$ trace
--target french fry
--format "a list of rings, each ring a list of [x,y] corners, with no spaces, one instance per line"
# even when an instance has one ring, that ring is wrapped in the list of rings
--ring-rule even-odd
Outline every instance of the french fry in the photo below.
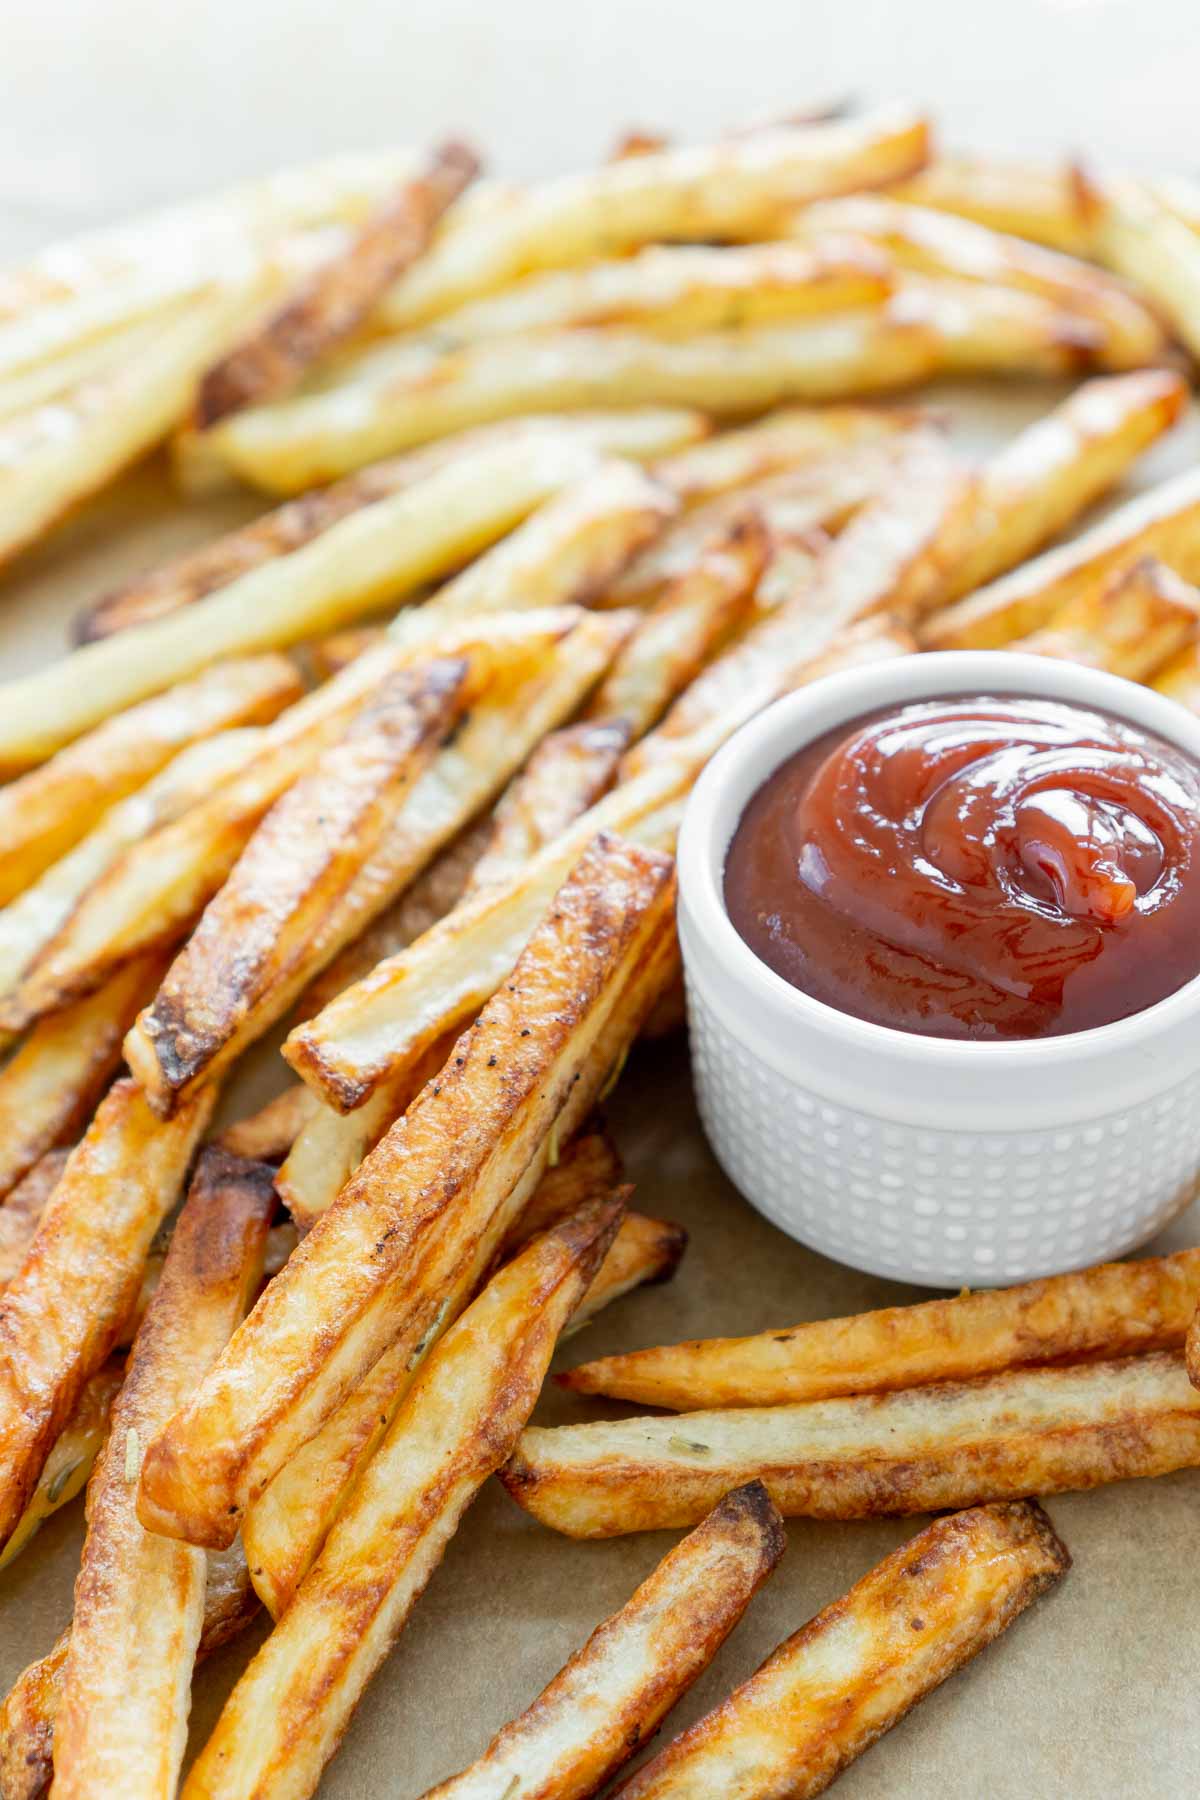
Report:
[[[638,1287],[666,1282],[674,1276],[687,1246],[687,1233],[680,1225],[628,1211],[608,1252],[564,1333],[568,1337],[581,1330],[603,1310]]]
[[[753,240],[774,235],[789,211],[812,199],[903,179],[921,167],[929,151],[926,121],[905,108],[895,107],[841,122],[764,131],[750,137],[691,148],[671,148],[517,191],[498,205],[484,192],[457,209],[443,226],[428,256],[400,281],[384,302],[379,319],[390,330],[408,329],[531,272],[592,262],[599,251],[618,256],[655,241]]]
[[[1097,323],[1040,295],[1014,288],[988,287],[969,281],[912,275],[904,278],[885,310],[895,329],[923,330],[931,346],[931,363],[926,375],[1060,376],[1073,374],[1102,360],[1104,333]]]
[[[811,461],[819,463],[839,454],[855,453],[892,440],[913,428],[919,417],[912,409],[830,406],[818,408],[792,407],[772,412],[751,424],[677,450],[651,464],[651,473],[688,508]]]
[[[1148,186],[1123,177],[1081,178],[1082,202],[1090,220],[1097,258],[1133,282],[1156,304],[1177,337],[1193,356],[1200,356],[1200,243],[1195,232]]]
[[[522,1178],[536,1180],[534,1153],[568,1100],[576,1073],[604,1027],[619,989],[673,903],[673,865],[666,859],[604,837],[582,858],[500,994],[495,995],[446,1067],[394,1126],[264,1294],[210,1375],[149,1449],[143,1469],[138,1512],[146,1526],[219,1548],[230,1542],[246,1504],[314,1433],[388,1347],[406,1341],[412,1354],[435,1326],[447,1279]]]
[[[1028,1494],[1086,1489],[1113,1481],[1158,1475],[1200,1463],[1200,1395],[1189,1383],[1181,1352],[1162,1351],[1111,1362],[1007,1371],[973,1380],[787,1406],[713,1411],[528,1431],[502,1478],[515,1499],[541,1521],[571,1536],[594,1537],[690,1525],[733,1483],[761,1477],[785,1516],[852,1518],[941,1510]]]
[[[20,1271],[35,1233],[38,1220],[65,1167],[70,1151],[65,1147],[45,1152],[7,1195],[0,1210],[0,1291]]]
[[[498,292],[442,315],[437,324],[438,340],[454,345],[511,335],[561,329],[631,325],[672,334],[734,329],[879,304],[893,290],[888,261],[862,244],[827,241],[810,247],[779,242],[732,246],[654,245],[628,257],[529,276]]]
[[[857,195],[816,204],[796,215],[792,232],[816,251],[827,237],[838,243],[856,237],[876,247],[901,268],[920,274],[970,280],[1028,291],[1093,321],[1102,332],[1101,359],[1110,368],[1138,368],[1160,359],[1168,347],[1158,318],[1130,290],[1087,262],[1057,253],[949,214],[878,195]]]
[[[56,664],[0,686],[0,768],[14,770],[41,760],[113,712],[171,685],[222,657],[294,642],[350,622],[386,601],[399,601],[421,584],[482,550],[590,464],[593,454],[576,443],[539,440],[514,448],[498,446],[467,456],[393,496],[353,512],[301,548],[254,569],[194,605],[78,649]]]
[[[892,196],[901,201],[957,215],[1004,234],[1022,238],[1085,259],[1093,254],[1092,233],[1073,171],[1068,167],[1049,168],[962,155],[939,155],[922,170],[892,187]]]
[[[800,1325],[744,1338],[702,1340],[608,1357],[568,1371],[557,1379],[571,1390],[684,1412],[715,1408],[783,1405],[965,1379],[1033,1364],[1074,1361],[1180,1347],[1200,1297],[1200,1250],[1186,1250],[1167,1257],[1111,1264],[1016,1286]]]
[[[386,625],[363,625],[325,636],[307,646],[308,661],[316,680],[324,681],[339,673],[360,655],[378,646],[386,638]]]
[[[316,269],[282,307],[207,371],[200,381],[196,407],[197,424],[204,429],[239,408],[290,392],[308,370],[361,326],[385,292],[426,249],[436,224],[478,172],[479,162],[469,147],[450,140],[438,146],[420,172],[407,181],[364,222],[343,253]]]
[[[1200,710],[1200,647],[1192,645],[1175,656],[1162,668],[1156,671],[1149,685],[1192,711]]]
[[[22,429],[29,430],[28,416],[84,386],[104,381],[117,367],[137,359],[159,338],[164,326],[177,320],[187,310],[188,302],[199,290],[195,285],[189,295],[171,297],[159,304],[151,304],[146,315],[71,345],[60,354],[34,355],[32,362],[0,372],[0,418],[6,422],[22,418]],[[15,327],[0,327],[0,340],[11,340]],[[28,340],[38,335],[27,330],[21,334]]]
[[[10,1191],[48,1151],[74,1139],[89,1119],[95,1105],[122,1060],[122,1038],[163,974],[165,956],[151,952],[129,963],[93,994],[38,1022],[0,1073],[0,1199]]]
[[[87,1380],[106,1362],[137,1296],[151,1240],[177,1197],[190,1157],[211,1112],[214,1094],[202,1091],[167,1124],[156,1120],[134,1082],[118,1081],[101,1103],[83,1141],[75,1148],[44,1211],[24,1266],[0,1297],[0,1544],[6,1543],[35,1488],[51,1445],[71,1415]]]
[[[136,1518],[134,1503],[141,1448],[202,1378],[242,1317],[260,1276],[274,1195],[270,1169],[210,1147],[202,1156],[170,1244],[156,1290],[133,1345],[105,1450],[89,1482],[86,1535],[54,1737],[54,1786],[63,1797],[110,1793],[155,1796],[173,1791],[185,1747],[192,1670],[203,1621],[206,1571],[204,1552],[146,1532]]]
[[[1200,1307],[1190,1326],[1186,1342],[1186,1364],[1189,1377],[1194,1387],[1200,1389]]]
[[[1085,663],[1138,682],[1145,681],[1196,639],[1200,629],[1200,592],[1154,558],[1143,558],[1126,571],[1117,573],[1097,594],[1078,593],[1041,630],[1015,642],[1013,649]]]
[[[377,688],[343,734],[272,807],[125,1040],[125,1058],[154,1108],[166,1117],[198,1083],[223,1068],[280,1016],[307,978],[310,963],[324,954],[321,935],[328,915],[381,843],[393,818],[473,697],[469,663],[464,658],[435,660],[394,674]]]
[[[843,1770],[943,1681],[963,1667],[1060,1580],[1070,1567],[1070,1556],[1036,1502],[979,1507],[938,1520],[891,1555],[783,1644],[731,1696],[655,1756],[618,1790],[622,1800],[753,1800],[769,1794],[804,1800],[824,1792]]]
[[[238,1683],[182,1790],[182,1800],[273,1794],[284,1800],[310,1795],[338,1744],[361,1695],[397,1638],[474,1495],[503,1460],[534,1405],[558,1335],[604,1254],[621,1215],[618,1202],[593,1204],[534,1242],[492,1282],[432,1353],[287,1613]]]
[[[1093,591],[1117,570],[1150,555],[1163,561],[1187,581],[1200,581],[1200,472],[1189,470],[1125,504],[1095,527],[1060,547],[1048,551],[926,621],[922,640],[927,648],[995,648],[1043,627],[1056,612],[1079,594]]]
[[[255,1160],[275,1163],[285,1158],[305,1124],[315,1104],[310,1092],[300,1083],[294,1083],[256,1112],[225,1127],[216,1140],[219,1146],[232,1154]]]
[[[962,549],[950,561],[937,596],[941,605],[981,588],[1044,546],[1114,485],[1144,450],[1176,422],[1187,402],[1187,385],[1170,371],[1151,371],[1090,381],[1079,388],[1060,406],[1017,436],[982,468]]]
[[[665,1715],[710,1662],[782,1555],[786,1543],[780,1518],[761,1484],[751,1483],[725,1496],[702,1523],[665,1557],[619,1612],[602,1623],[525,1712],[501,1729],[475,1764],[428,1791],[423,1800],[476,1800],[508,1790],[532,1800],[583,1800],[599,1791],[640,1744],[652,1737]]]
[[[44,1521],[81,1492],[107,1437],[112,1406],[124,1376],[124,1363],[112,1357],[86,1382],[70,1418],[48,1454],[34,1491],[0,1555],[0,1570],[6,1568],[24,1550]]]
[[[625,722],[602,718],[558,729],[543,739],[495,806],[485,844],[450,903],[495,881],[508,878],[545,844],[557,836],[610,789],[631,734]],[[629,648],[628,643],[615,658],[614,673]],[[447,904],[437,916],[451,909]]]

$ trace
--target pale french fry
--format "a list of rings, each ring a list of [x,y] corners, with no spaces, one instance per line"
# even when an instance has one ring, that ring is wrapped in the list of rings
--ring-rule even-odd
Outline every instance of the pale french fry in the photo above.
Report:
[[[366,625],[347,629],[314,641],[307,649],[308,662],[317,680],[323,681],[339,673],[360,655],[378,646],[386,638],[386,625]]]
[[[465,457],[395,495],[349,514],[305,546],[253,570],[190,607],[78,649],[56,664],[0,686],[0,769],[13,770],[39,761],[111,713],[163,689],[224,656],[294,642],[352,621],[385,601],[399,601],[421,584],[484,549],[589,465],[593,454],[576,442],[541,439],[516,448],[496,446]]]
[[[89,888],[117,861],[121,853],[211,794],[213,789],[247,763],[263,742],[259,728],[245,727],[224,732],[185,749],[141,789],[107,810],[86,837],[0,912],[0,1003],[5,1004],[37,955],[58,932]]]
[[[403,329],[437,316],[478,295],[489,293],[532,271],[573,266],[658,241],[752,240],[773,235],[787,212],[812,199],[899,180],[921,168],[929,151],[926,121],[905,108],[895,107],[846,121],[790,129],[786,127],[693,148],[671,148],[517,191],[498,205],[484,192],[457,209],[438,235],[429,255],[400,281],[385,301],[379,317],[389,329]]]
[[[1159,558],[1187,581],[1200,581],[1200,473],[1193,468],[1130,501],[1096,526],[1069,542],[1042,555],[929,619],[923,629],[923,642],[927,648],[996,648],[1042,627],[1068,601],[1101,585],[1114,571],[1148,556]]]
[[[693,568],[669,581],[658,601],[649,608],[590,704],[589,717],[624,721],[636,738],[656,724],[673,700],[687,688],[737,626],[748,618],[768,558],[769,544],[766,526],[750,501],[744,513],[732,522],[724,535],[709,540]]]
[[[371,464],[329,488],[302,495],[246,526],[162,566],[101,598],[76,616],[75,641],[85,643],[181,609],[267,562],[298,549],[353,512],[406,489],[466,455],[503,445],[515,450],[542,442],[552,454],[554,444],[573,444],[601,456],[621,456],[643,461],[660,457],[704,436],[706,425],[700,414],[682,409],[635,409],[628,411],[512,420],[456,436],[388,461]]]
[[[162,332],[164,326],[182,315],[188,296],[175,296],[158,305],[150,304],[147,315],[72,345],[61,353],[37,356],[29,363],[0,373],[0,420],[7,421],[30,414],[87,384],[103,381],[116,368],[140,357]],[[11,339],[16,328],[0,326],[0,343]],[[27,338],[34,336],[26,330],[20,334]]]
[[[838,454],[859,452],[909,431],[919,420],[911,410],[832,406],[819,408],[785,408],[752,423],[667,455],[651,465],[652,474],[688,508],[810,461],[824,461]]]
[[[1036,1502],[979,1507],[938,1520],[883,1561],[848,1592],[779,1646],[749,1680],[634,1774],[618,1791],[624,1800],[756,1800],[769,1794],[804,1800],[824,1792],[840,1773],[936,1687],[972,1659],[1063,1577],[1071,1558]]]
[[[65,1147],[45,1152],[8,1194],[0,1211],[0,1291],[20,1271],[35,1233],[38,1220],[64,1169],[71,1150]]]
[[[949,562],[937,596],[939,605],[951,602],[983,586],[1043,547],[1119,480],[1137,457],[1177,421],[1187,403],[1188,389],[1182,379],[1170,371],[1147,372],[1097,379],[1081,386],[1059,407],[1020,434],[984,465],[979,480],[961,551]]]
[[[933,345],[933,365],[928,374],[1003,376],[1067,376],[1100,361],[1105,339],[1101,327],[1091,319],[1032,292],[931,276],[906,275],[885,310],[895,329],[924,330]]]
[[[486,1800],[507,1790],[534,1800],[583,1800],[599,1791],[640,1744],[652,1737],[667,1712],[706,1668],[782,1555],[786,1543],[778,1513],[760,1483],[751,1483],[727,1495],[692,1533],[669,1553],[617,1614],[603,1622],[525,1712],[501,1729],[478,1760],[461,1773],[429,1790],[423,1800]]]
[[[0,905],[12,899],[92,830],[101,811],[143,785],[187,745],[239,725],[267,722],[299,697],[303,687],[294,664],[281,655],[265,655],[215,665],[196,678],[114,716],[54,756],[49,762],[0,788],[0,841],[5,849],[0,871]]]
[[[1090,220],[1097,258],[1130,280],[1156,304],[1177,337],[1193,356],[1200,356],[1200,243],[1195,232],[1147,185],[1120,177],[1086,178],[1081,179],[1082,200]]]
[[[527,859],[566,828],[609,790],[631,735],[626,722],[600,719],[562,728],[543,739],[510,784],[494,810],[486,841],[458,890],[436,916],[441,917],[461,897],[514,874]],[[614,674],[629,648],[628,642],[615,659]]]
[[[580,861],[501,992],[494,996],[447,1066],[410,1106],[265,1292],[210,1375],[146,1454],[138,1509],[147,1526],[220,1548],[231,1540],[246,1504],[314,1433],[388,1347],[406,1341],[413,1353],[435,1326],[447,1278],[521,1179],[537,1178],[535,1152],[568,1100],[576,1072],[602,1031],[619,989],[673,903],[673,866],[669,859],[602,837]],[[334,1322],[323,1342],[316,1320],[327,1315]],[[425,1204],[436,1190],[443,1205]]]
[[[155,1796],[173,1792],[185,1748],[191,1677],[203,1620],[206,1570],[204,1552],[144,1531],[133,1507],[142,1448],[205,1374],[241,1319],[261,1275],[268,1225],[275,1203],[270,1169],[211,1147],[203,1153],[167,1253],[159,1282],[133,1345],[121,1390],[114,1404],[108,1444],[89,1482],[86,1535],[54,1737],[54,1786],[63,1797],[114,1793]]]
[[[799,1325],[744,1338],[703,1340],[612,1356],[565,1372],[558,1380],[571,1390],[684,1412],[714,1408],[782,1405],[963,1379],[1021,1366],[1180,1347],[1200,1297],[1200,1250],[1186,1250],[1164,1258],[1112,1264],[1007,1288]]]
[[[535,1241],[495,1279],[434,1350],[291,1606],[233,1692],[182,1790],[182,1800],[231,1799],[269,1792],[283,1800],[311,1795],[364,1690],[399,1635],[471,1500],[511,1447],[534,1405],[558,1335],[594,1272],[620,1219],[619,1203],[597,1202]]]
[[[107,1436],[112,1405],[124,1377],[124,1363],[112,1358],[86,1381],[70,1418],[48,1454],[35,1489],[0,1555],[0,1570],[6,1568],[24,1550],[44,1521],[81,1492]]]
[[[888,261],[861,244],[827,241],[811,247],[778,242],[719,247],[700,245],[655,245],[629,257],[529,276],[495,294],[441,315],[436,326],[439,342],[455,345],[518,334],[570,328],[632,325],[669,334],[730,329],[841,311],[879,303],[892,291]]]
[[[1084,259],[1093,253],[1092,234],[1074,174],[1068,166],[1049,168],[962,155],[939,154],[927,167],[891,188],[893,198],[970,219],[995,231],[1031,241]]]
[[[1126,571],[1116,574],[1097,594],[1078,593],[1041,630],[1014,642],[1014,649],[1087,664],[1138,682],[1146,681],[1200,634],[1200,592],[1153,558],[1144,558]]]
[[[225,1127],[216,1140],[221,1148],[252,1160],[279,1162],[287,1155],[316,1104],[309,1091],[301,1083],[294,1083],[256,1112]]]
[[[104,986],[91,995],[39,1021],[0,1072],[0,1199],[9,1192],[46,1152],[72,1140],[86,1124],[102,1092],[122,1061],[122,1038],[161,978],[167,958],[153,951],[118,970]]]
[[[1170,176],[1151,183],[1154,195],[1194,232],[1200,232],[1200,186],[1192,179],[1182,176]]]
[[[816,204],[795,216],[793,233],[816,251],[827,236],[837,243],[855,236],[875,246],[900,267],[921,274],[971,280],[997,286],[1025,289],[1092,320],[1103,332],[1100,357],[1108,368],[1136,368],[1152,363],[1166,352],[1166,339],[1157,317],[1127,288],[1087,262],[1053,252],[950,214],[876,195],[857,195]]]
[[[503,1478],[514,1498],[543,1522],[571,1536],[598,1537],[692,1524],[731,1484],[761,1477],[785,1516],[852,1518],[947,1509],[984,1501],[1089,1488],[1113,1481],[1158,1475],[1200,1463],[1200,1393],[1189,1383],[1181,1352],[1162,1351],[1111,1362],[1007,1371],[973,1380],[787,1406],[711,1411],[528,1431]]]
[[[244,406],[279,396],[293,388],[308,370],[362,325],[385,292],[426,249],[436,224],[478,172],[478,160],[467,146],[451,141],[438,146],[424,166],[373,213],[341,253],[315,270],[276,313],[230,350],[200,380],[196,406],[197,422],[202,429]]]
[[[43,1214],[24,1266],[0,1297],[0,1542],[6,1543],[34,1490],[51,1445],[71,1415],[86,1382],[106,1361],[137,1296],[152,1238],[178,1196],[190,1157],[211,1112],[214,1094],[202,1091],[168,1124],[155,1119],[134,1081],[118,1081],[101,1103],[85,1137],[73,1152]]]
[[[153,1106],[165,1116],[200,1082],[227,1065],[284,1012],[324,949],[320,937],[326,918],[390,829],[393,814],[404,802],[473,697],[469,662],[463,658],[434,660],[393,674],[374,692],[341,736],[268,812],[125,1040],[125,1058]]]

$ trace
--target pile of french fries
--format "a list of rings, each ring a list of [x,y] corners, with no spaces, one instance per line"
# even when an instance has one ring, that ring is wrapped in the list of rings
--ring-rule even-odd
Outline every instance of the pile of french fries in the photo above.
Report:
[[[72,1623],[0,1707],[1,1800],[309,1796],[480,1488],[494,1474],[535,1518],[575,1537],[686,1528],[656,1570],[437,1800],[578,1800],[613,1778],[712,1659],[784,1551],[783,1515],[844,1519],[950,1510],[782,1644],[750,1680],[630,1777],[625,1796],[811,1796],[1066,1573],[1070,1558],[1032,1496],[1200,1465],[1200,1250],[871,1314],[614,1355],[560,1375],[569,1389],[659,1409],[651,1415],[547,1429],[528,1425],[558,1340],[641,1284],[671,1277],[686,1246],[679,1226],[638,1212],[599,1113],[637,1039],[680,1019],[672,853],[682,804],[708,758],[764,705],[834,670],[938,647],[1013,647],[1111,669],[1200,711],[1200,476],[1187,472],[1066,537],[1187,409],[1189,355],[1200,355],[1200,195],[1085,169],[1029,170],[936,154],[925,117],[904,107],[758,127],[699,147],[631,142],[601,168],[520,188],[482,179],[467,146],[330,161],[55,250],[0,279],[0,557],[13,557],[144,452],[167,442],[185,494],[240,481],[279,501],[250,525],[85,602],[65,657],[0,689],[0,1569],[86,1485],[86,1531]],[[1088,377],[987,462],[964,462],[936,410],[870,398],[946,375]],[[192,1668],[264,1607],[273,1625],[184,1778]],[[289,1084],[260,1112],[236,1118],[239,1062],[280,1025]]]

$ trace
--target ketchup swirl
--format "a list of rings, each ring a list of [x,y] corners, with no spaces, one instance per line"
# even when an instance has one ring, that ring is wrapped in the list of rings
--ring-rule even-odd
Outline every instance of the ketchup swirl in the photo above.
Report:
[[[737,930],[762,959],[798,988],[856,1017],[927,1035],[989,1039],[1057,1035],[1111,1022],[1163,999],[1200,971],[1200,769],[1177,748],[1114,717],[1046,700],[991,698],[926,701],[859,720],[807,747],[775,772],[748,804],[730,847],[725,876],[726,905]]]

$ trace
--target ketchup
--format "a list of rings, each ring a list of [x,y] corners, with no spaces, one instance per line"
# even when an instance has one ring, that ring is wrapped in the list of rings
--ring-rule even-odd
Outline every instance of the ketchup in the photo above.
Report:
[[[866,716],[815,741],[782,765],[748,802],[728,851],[725,872],[725,905],[739,934],[763,961],[798,989],[843,1012],[886,1027],[940,1037],[985,1040],[1034,1038],[1077,1032],[1135,1014],[1177,990],[1200,971],[1200,768],[1178,748],[1117,718],[1062,703],[1013,696],[924,701]]]

